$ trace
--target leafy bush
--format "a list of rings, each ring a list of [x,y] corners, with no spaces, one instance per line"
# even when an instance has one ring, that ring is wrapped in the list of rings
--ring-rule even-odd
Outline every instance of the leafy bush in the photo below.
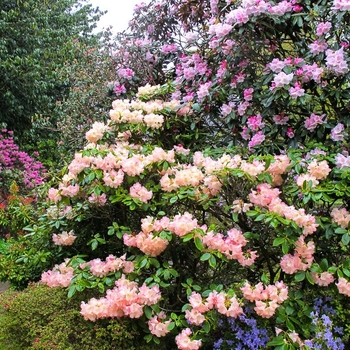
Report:
[[[139,333],[131,328],[130,322],[124,322],[117,320],[106,320],[95,323],[83,320],[78,310],[81,300],[80,296],[67,300],[65,291],[59,288],[52,289],[40,284],[31,284],[24,292],[7,291],[0,295],[0,346],[9,350],[27,349],[46,350],[67,350],[71,349],[90,350],[137,349],[143,348],[147,349],[147,344],[143,344]]]

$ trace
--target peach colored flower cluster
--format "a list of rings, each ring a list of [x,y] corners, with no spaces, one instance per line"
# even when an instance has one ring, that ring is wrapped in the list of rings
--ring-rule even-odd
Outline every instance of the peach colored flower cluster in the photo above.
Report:
[[[93,122],[92,128],[87,132],[86,133],[86,138],[89,142],[93,143],[97,143],[103,136],[106,131],[110,130],[110,127],[101,122],[95,122],[94,124]]]
[[[350,284],[345,278],[341,277],[338,279],[338,283],[336,283],[336,285],[338,289],[339,293],[350,297]]]
[[[76,237],[73,230],[72,230],[68,232],[66,231],[64,231],[60,234],[53,234],[52,238],[53,242],[57,245],[65,246],[69,246],[73,244],[76,238]]]
[[[141,227],[142,231],[135,235],[124,234],[123,239],[125,245],[136,247],[149,256],[156,257],[164,251],[168,245],[170,241],[159,237],[151,231],[159,232],[166,230],[174,233],[180,237],[190,232],[196,228],[198,228],[197,220],[193,218],[192,214],[185,212],[183,215],[179,214],[174,217],[172,221],[168,218],[164,217],[160,220],[154,220],[154,218],[149,216],[141,220]]]
[[[153,193],[150,189],[149,191],[143,186],[138,182],[131,186],[129,190],[130,196],[141,201],[142,202],[147,203],[147,201],[151,199],[153,195]]]
[[[336,223],[343,228],[346,229],[348,228],[350,220],[350,215],[346,208],[334,208],[330,214],[334,222]]]
[[[106,291],[106,296],[99,299],[91,298],[88,303],[82,302],[81,305],[81,313],[86,320],[95,321],[98,319],[112,317],[120,318],[126,316],[132,318],[140,318],[143,314],[143,309],[146,305],[150,306],[156,304],[161,298],[161,294],[158,286],[148,287],[144,284],[140,287],[134,282],[127,280],[123,274],[120,279],[115,282],[115,288]]]
[[[48,192],[48,199],[54,202],[57,202],[61,200],[62,198],[60,194],[59,195],[59,190],[52,188],[50,188]]]
[[[124,255],[118,258],[112,255],[108,256],[105,261],[100,260],[102,259],[97,258],[86,263],[82,264],[81,269],[89,265],[90,271],[93,275],[97,277],[101,277],[105,276],[110,273],[121,270],[125,273],[130,273],[134,271],[134,266],[133,262],[126,260],[126,253]]]
[[[53,269],[42,273],[40,282],[43,283],[47,284],[48,286],[52,288],[57,287],[67,287],[69,286],[71,281],[74,276],[74,269],[71,267],[67,266],[69,259],[66,259],[64,262],[59,265],[55,265]]]
[[[147,323],[151,334],[152,334],[158,337],[162,337],[166,335],[166,334],[170,332],[167,328],[171,321],[171,320],[164,321],[166,317],[165,313],[162,311],[157,315],[153,316]]]
[[[293,206],[289,206],[282,201],[278,196],[280,192],[277,188],[273,189],[269,184],[264,183],[258,185],[256,191],[252,190],[249,196],[250,201],[254,204],[260,206],[267,207],[270,212],[274,212],[287,219],[295,222],[299,227],[303,229],[303,235],[308,235],[314,233],[319,225],[316,222],[316,218],[310,214],[306,214],[304,208],[297,209]]]
[[[189,302],[191,306],[191,310],[187,309],[185,313],[185,317],[189,323],[197,326],[202,325],[205,320],[203,313],[210,311],[208,310],[216,309],[219,313],[228,317],[236,318],[243,313],[242,305],[241,301],[237,299],[235,295],[231,296],[228,294],[222,291],[218,293],[217,291],[211,291],[205,301],[203,300],[201,295],[197,292],[193,292],[189,297]]]
[[[107,201],[107,197],[105,193],[101,194],[102,195],[97,195],[94,193],[92,193],[88,198],[87,200],[92,204],[99,206],[103,206],[105,205]]]
[[[69,184],[66,185],[62,183],[60,184],[59,185],[59,192],[62,196],[69,197],[75,197],[78,193],[80,189],[79,185],[77,184],[73,185]]]
[[[325,272],[319,273],[311,272],[311,274],[312,278],[315,283],[316,284],[320,286],[328,286],[329,284],[334,282],[334,279],[333,274],[330,273],[326,271]]]
[[[248,242],[240,230],[233,228],[228,231],[226,235],[219,233],[215,233],[211,231],[206,233],[202,238],[203,244],[208,248],[212,250],[216,250],[220,252],[225,255],[228,259],[232,259],[236,260],[243,266],[251,266],[254,262],[257,257],[257,252],[248,250],[246,253],[242,249]]]
[[[201,340],[191,340],[190,336],[192,332],[189,327],[181,331],[182,332],[175,337],[175,340],[179,350],[196,350],[200,348],[201,344]]]
[[[294,254],[287,254],[282,257],[280,263],[282,269],[285,273],[289,274],[293,274],[299,271],[305,271],[310,268],[314,258],[313,255],[315,251],[315,245],[313,241],[309,241],[308,243],[305,243],[304,236],[300,236],[296,242],[296,246]]]
[[[180,106],[180,102],[176,100],[173,100],[169,102],[165,102],[161,100],[156,100],[145,102],[138,100],[131,101],[127,100],[115,100],[112,104],[112,109],[109,114],[112,122],[119,123],[126,123],[133,124],[144,123],[148,127],[152,129],[158,129],[162,127],[164,122],[164,117],[160,114],[155,113],[165,109],[170,109],[174,111]],[[151,91],[153,92],[157,90],[157,87],[151,87],[144,90],[145,91]]]
[[[142,251],[143,253],[152,257],[156,257],[162,253],[167,247],[169,243],[169,241],[154,235],[151,231],[149,234],[142,231],[137,234],[130,234],[132,235],[126,234],[123,235],[123,241],[126,246],[132,247],[136,247]]]
[[[225,154],[223,156],[216,160],[210,157],[206,157],[200,152],[195,152],[193,159],[193,165],[187,164],[178,165],[176,168],[169,169],[163,176],[160,181],[162,188],[165,192],[172,192],[183,186],[191,186],[196,187],[198,191],[212,196],[217,194],[221,189],[222,183],[216,173],[217,173],[226,169],[234,169],[238,167],[242,161],[240,156],[236,156],[232,157]]]
[[[283,302],[288,299],[288,287],[281,281],[275,283],[275,285],[269,285],[265,287],[261,282],[254,286],[251,286],[247,280],[242,288],[240,288],[242,292],[244,297],[248,300],[255,303],[256,306],[254,308],[258,315],[265,318],[269,318],[273,316],[276,310],[279,306]]]
[[[233,201],[232,208],[235,213],[240,213],[249,211],[253,204],[249,203],[244,203],[243,200],[239,199]]]
[[[306,180],[307,184],[310,180],[312,183],[312,187],[318,186],[319,182],[318,180],[322,180],[326,178],[331,171],[327,161],[322,161],[318,163],[316,159],[314,159],[308,166],[308,172],[304,174],[302,174],[298,176],[296,181],[298,186],[301,187]]]
[[[283,182],[281,175],[287,172],[287,170],[290,165],[290,160],[288,156],[286,155],[276,155],[275,157],[274,155],[274,160],[269,166],[267,170],[272,176],[273,178],[273,182],[274,186],[280,186]]]

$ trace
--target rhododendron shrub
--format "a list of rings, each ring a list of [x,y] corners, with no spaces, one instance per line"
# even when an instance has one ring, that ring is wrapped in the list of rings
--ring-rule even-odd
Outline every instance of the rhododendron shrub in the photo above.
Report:
[[[348,248],[350,237],[347,198],[349,194],[349,170],[345,140],[331,149],[320,143],[274,155],[246,156],[238,154],[239,148],[192,150],[176,143],[176,139],[167,136],[172,125],[191,123],[177,112],[183,107],[180,101],[172,99],[168,86],[158,87],[145,86],[134,100],[114,100],[108,123],[97,122],[86,134],[87,144],[84,150],[77,152],[56,186],[48,191],[47,213],[42,216],[39,226],[30,229],[34,238],[53,241],[61,259],[53,269],[42,274],[42,282],[52,286],[68,287],[68,296],[88,288],[96,290],[98,296],[81,304],[81,316],[90,321],[106,318],[130,319],[144,330],[147,341],[159,343],[165,341],[180,349],[211,348],[218,340],[220,320],[238,319],[245,320],[248,314],[269,339],[267,346],[294,349],[305,340],[313,341],[312,306],[314,295],[324,289],[341,303],[346,303],[350,288]],[[333,325],[341,322],[333,315]],[[281,330],[276,334],[275,327]]]
[[[13,136],[13,132],[3,128],[0,133],[0,192],[9,193],[10,187],[13,181],[17,182],[23,192],[25,192],[44,182],[44,177],[46,170],[42,164],[42,163],[34,159],[25,152],[21,151],[15,142]]]
[[[333,141],[342,141],[348,132],[348,92],[346,88],[349,74],[349,19],[347,2],[337,1],[305,1],[293,0],[273,1],[261,0],[228,1],[224,0],[188,1],[173,0],[160,2],[155,0],[137,6],[127,32],[118,38],[114,58],[118,63],[116,97],[132,96],[140,83],[164,83],[164,79],[172,79],[176,86],[173,97],[184,103],[191,103],[193,107],[192,126],[212,135],[202,141],[207,144],[222,145],[244,143],[252,151],[270,151],[277,152],[287,145],[294,147],[310,140],[318,140],[331,145]]]

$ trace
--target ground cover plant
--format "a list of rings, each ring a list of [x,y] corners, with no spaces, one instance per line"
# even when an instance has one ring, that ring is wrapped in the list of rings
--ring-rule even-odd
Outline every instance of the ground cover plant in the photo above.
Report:
[[[34,280],[41,269],[41,282],[53,288],[65,288],[68,299],[84,295],[79,312],[86,323],[112,319],[131,323],[149,345],[178,349],[299,349],[344,349],[349,346],[348,307],[350,293],[349,224],[349,197],[350,165],[349,146],[348,37],[349,5],[342,1],[266,1],[244,0],[240,2],[212,1],[174,1],[138,5],[122,50],[115,52],[114,57],[119,66],[114,91],[118,98],[113,102],[107,120],[96,121],[85,135],[87,143],[61,172],[56,185],[49,189],[47,202],[41,203],[41,214],[36,223],[27,226],[23,244],[28,263],[27,272]],[[160,85],[147,84],[137,77],[139,57],[144,57],[140,70],[144,78],[160,71]]]

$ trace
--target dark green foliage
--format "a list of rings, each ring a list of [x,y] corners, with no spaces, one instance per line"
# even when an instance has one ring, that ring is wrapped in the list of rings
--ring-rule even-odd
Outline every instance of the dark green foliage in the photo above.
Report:
[[[98,36],[91,35],[94,24],[99,18],[100,14],[99,10],[92,9],[91,5],[84,5],[80,2],[73,0],[62,0],[58,1],[50,0],[41,1],[31,0],[2,0],[0,7],[0,79],[1,83],[0,90],[1,97],[0,106],[0,122],[6,123],[8,129],[20,132],[30,128],[32,116],[39,115],[50,116],[50,110],[55,104],[56,100],[60,100],[68,92],[69,86],[67,82],[57,79],[60,70],[65,62],[75,59],[76,53],[75,48],[77,41],[91,44],[97,42]]]
[[[51,288],[38,284],[32,284],[24,292],[7,291],[0,295],[0,349],[15,350],[21,349],[52,350],[84,350],[143,349],[148,349],[147,344],[143,343],[142,335],[132,329],[130,323],[118,320],[103,320],[93,323],[84,320],[79,311],[82,295],[67,300],[66,290],[59,288]],[[85,299],[92,296],[85,293]]]

